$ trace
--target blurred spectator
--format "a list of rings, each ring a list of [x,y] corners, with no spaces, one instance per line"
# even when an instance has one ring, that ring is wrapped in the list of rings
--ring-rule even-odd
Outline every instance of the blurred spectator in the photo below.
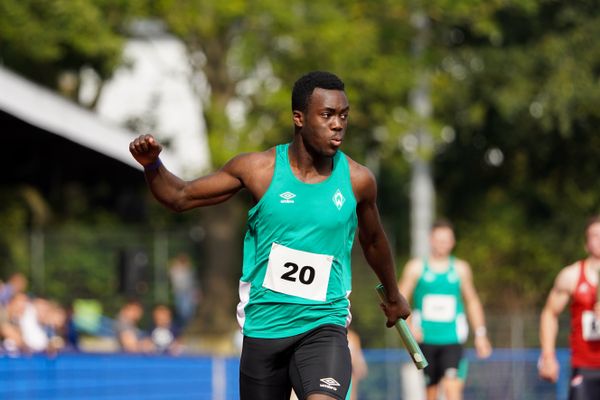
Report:
[[[10,354],[18,354],[26,350],[26,346],[23,339],[19,322],[25,310],[28,301],[27,296],[23,293],[18,293],[13,296],[5,307],[1,307],[0,318],[0,336],[2,339],[2,349]]]
[[[158,353],[176,355],[181,354],[183,348],[179,338],[180,332],[173,320],[171,311],[166,305],[157,305],[153,310],[153,328],[150,336],[155,348]]]
[[[128,300],[121,308],[119,312],[115,323],[115,327],[118,343],[120,344],[122,351],[135,353],[146,352],[152,352],[154,347],[151,341],[138,326],[138,324],[144,313],[143,308],[140,302],[136,300]]]
[[[26,301],[23,313],[19,321],[19,324],[24,342],[28,349],[34,352],[38,352],[45,351],[48,347],[49,339],[41,322],[41,316],[47,314],[49,311],[49,303],[44,299],[35,299]]]
[[[15,294],[24,292],[26,290],[28,282],[26,277],[22,273],[18,272],[12,274],[9,278],[4,284],[0,285],[0,306],[6,306]]]
[[[64,340],[61,336],[66,318],[65,312],[59,304],[42,298],[30,298],[22,292],[16,292],[12,297],[7,306],[1,309],[0,316],[0,335],[4,350],[11,354],[38,352],[47,352],[53,354],[60,350],[64,347]]]
[[[67,313],[65,309],[57,303],[53,301],[47,301],[47,313],[40,314],[40,321],[48,338],[48,344],[47,351],[50,353],[54,353],[63,350],[66,344],[65,339],[67,319]]]
[[[0,329],[1,349],[13,355],[22,353],[41,352],[46,351],[53,354],[64,347],[64,341],[61,335],[63,333],[66,320],[66,314],[63,308],[57,303],[43,298],[35,297],[30,298],[25,292],[28,282],[24,274],[17,272],[12,274],[6,282],[0,285]]]
[[[72,304],[67,307],[65,311],[65,315],[66,319],[63,332],[63,336],[65,340],[65,349],[75,351],[79,351],[79,331],[76,325],[74,317],[74,309]]]
[[[196,277],[191,262],[190,258],[187,254],[181,253],[172,262],[169,269],[169,273],[174,296],[176,313],[182,325],[186,325],[194,315],[200,298],[200,293],[197,286]]]
[[[66,319],[66,312],[58,303],[39,297],[28,300],[25,305],[24,311],[19,321],[22,336],[27,349],[33,352],[40,352],[45,351],[51,354],[58,352],[64,348],[64,340],[61,335],[64,330]]]

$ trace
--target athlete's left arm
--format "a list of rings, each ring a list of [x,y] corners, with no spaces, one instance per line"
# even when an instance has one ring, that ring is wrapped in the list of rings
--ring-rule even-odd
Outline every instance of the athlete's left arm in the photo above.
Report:
[[[377,190],[375,179],[373,175],[367,168],[349,160],[350,164],[351,177],[353,189],[357,203],[358,231],[359,241],[366,259],[384,287],[387,295],[387,304],[382,304],[382,308],[388,319],[386,326],[392,327],[399,318],[406,319],[410,314],[410,308],[407,301],[400,293],[398,289],[395,268],[388,240],[382,226],[378,209],[376,204]]]
[[[485,323],[485,314],[480,300],[473,283],[472,274],[469,264],[461,260],[457,260],[457,268],[460,278],[462,295],[465,301],[466,312],[474,332],[474,342],[477,355],[481,358],[488,358],[491,354],[492,348],[487,335],[487,331]]]

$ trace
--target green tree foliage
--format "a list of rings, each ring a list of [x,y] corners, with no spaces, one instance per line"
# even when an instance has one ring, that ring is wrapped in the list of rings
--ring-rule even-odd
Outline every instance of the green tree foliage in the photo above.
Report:
[[[349,136],[349,147],[359,149],[371,146],[374,128],[391,123],[390,107],[402,105],[412,79],[406,57],[409,28],[403,28],[393,16],[404,18],[408,15],[404,6],[390,2],[385,4],[392,13],[375,18],[377,11],[385,7],[373,7],[373,1],[283,2],[270,0],[221,2],[201,0],[162,0],[157,2],[156,13],[167,21],[169,26],[187,45],[193,65],[206,76],[210,91],[205,110],[211,149],[216,166],[240,151],[256,150],[291,137],[290,99],[291,84],[302,74],[310,70],[319,69],[336,71],[346,81],[353,106],[352,123],[353,134]],[[244,124],[237,126],[228,118],[227,107],[235,103],[243,110]],[[395,30],[401,39],[387,34]],[[358,159],[364,157],[363,151],[356,151]]]
[[[446,27],[450,41],[435,78],[440,91],[436,97],[436,114],[455,130],[457,136],[436,159],[436,185],[440,193],[440,212],[456,220],[459,228],[459,251],[475,265],[476,279],[483,288],[486,302],[498,306],[521,307],[541,304],[559,268],[583,256],[583,227],[586,219],[600,210],[600,194],[595,186],[599,165],[600,136],[595,132],[600,113],[596,106],[600,93],[600,46],[592,39],[600,33],[600,16],[597,1],[558,2],[554,0],[502,5],[489,16],[489,28],[482,30],[462,19],[456,19]]]
[[[2,63],[33,80],[52,88],[59,89],[76,100],[79,81],[78,74],[83,67],[91,68],[103,80],[107,79],[120,62],[126,24],[134,14],[140,14],[143,10],[144,0],[51,0],[3,0],[0,4],[0,59]]]
[[[18,271],[25,272],[24,268],[28,260],[28,239],[26,231],[29,220],[28,210],[21,196],[12,189],[4,188],[0,192],[0,224],[3,228],[0,232],[0,279],[4,280],[10,273]]]

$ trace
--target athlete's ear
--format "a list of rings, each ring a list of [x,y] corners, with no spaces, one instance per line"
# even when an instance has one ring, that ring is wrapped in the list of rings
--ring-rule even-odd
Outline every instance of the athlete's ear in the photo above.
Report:
[[[298,128],[304,127],[303,126],[303,114],[301,111],[295,110],[293,112],[293,117],[294,125]]]

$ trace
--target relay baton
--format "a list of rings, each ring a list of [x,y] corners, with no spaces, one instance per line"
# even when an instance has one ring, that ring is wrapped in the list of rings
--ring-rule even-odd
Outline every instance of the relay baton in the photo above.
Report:
[[[405,320],[400,319],[395,323],[395,327],[399,334],[411,358],[418,369],[423,369],[429,365],[418,344],[411,333]],[[385,289],[382,284],[379,284],[375,287],[382,302],[386,303],[386,296]]]

